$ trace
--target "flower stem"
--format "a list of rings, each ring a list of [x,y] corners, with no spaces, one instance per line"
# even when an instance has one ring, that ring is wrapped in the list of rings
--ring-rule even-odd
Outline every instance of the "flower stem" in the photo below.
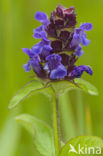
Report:
[[[84,108],[85,110],[84,105],[82,98],[82,93],[78,91],[77,94],[77,111],[78,123],[79,131],[79,135],[85,135],[85,127],[86,129],[85,124],[85,112]]]
[[[55,148],[56,156],[59,156],[60,146],[59,129],[60,131],[59,126],[59,122],[60,124],[59,117],[59,101],[57,96],[53,97],[53,121],[54,135]]]
[[[86,114],[85,112],[86,116],[86,123],[87,133],[88,135],[92,135],[92,126],[91,117],[91,113],[89,107],[90,106],[86,106]]]
[[[60,97],[60,110],[62,123],[64,135],[64,138],[66,141],[72,138],[77,136],[76,124],[75,121],[72,107],[69,95],[69,93],[66,93]]]

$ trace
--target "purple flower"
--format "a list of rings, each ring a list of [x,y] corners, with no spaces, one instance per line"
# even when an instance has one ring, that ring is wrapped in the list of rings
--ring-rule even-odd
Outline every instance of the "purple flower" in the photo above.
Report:
[[[48,38],[47,37],[47,35],[46,30],[49,23],[49,21],[46,14],[43,12],[38,11],[35,15],[35,19],[41,22],[42,24],[42,25],[35,29],[34,28],[34,33],[33,37],[39,39],[39,38],[44,39]]]
[[[65,67],[61,64],[57,67],[57,68],[51,71],[50,76],[51,79],[62,79],[67,75],[67,71]]]
[[[34,53],[39,55],[41,53],[43,46],[42,42],[40,42],[38,43],[31,48],[31,49],[33,52]]]
[[[35,29],[34,28],[34,32],[33,30],[34,34],[33,37],[37,39],[40,39],[41,37],[42,40],[49,41],[47,38],[47,32],[46,32],[48,24],[49,24],[49,21],[46,14],[42,12],[38,11],[35,16],[36,20],[40,21],[42,24],[42,25]]]
[[[69,73],[69,76],[72,77],[76,78],[80,78],[84,71],[91,75],[93,74],[93,72],[91,68],[88,66],[82,65],[77,67],[76,67],[71,71],[73,72]]]
[[[56,54],[51,54],[53,55],[49,55],[47,58],[46,56],[46,60],[49,62],[47,62],[45,67],[44,68],[44,69],[49,71],[50,73],[50,78],[53,79],[60,79],[64,78],[67,74],[67,70],[66,69],[61,63],[61,56],[60,56]]]
[[[92,25],[93,24],[88,23],[84,23],[86,24],[83,24],[78,28],[75,29],[75,34],[74,32],[73,38],[71,42],[71,47],[73,47],[78,46],[81,42],[82,45],[87,46],[90,42],[91,41],[87,39],[87,35],[86,35],[85,31],[89,31],[93,28]]]
[[[47,37],[47,31],[46,33],[47,26],[49,23],[49,21],[46,14],[42,12],[40,12],[38,11],[35,16],[36,20],[40,21],[42,24],[43,25],[39,27],[35,29],[34,28],[34,33],[33,37],[37,39],[41,39],[41,42],[38,43],[32,47],[33,52],[36,53],[40,54],[42,56],[42,60],[43,59],[51,53],[49,52],[53,49],[52,48],[50,44],[50,41]]]
[[[47,15],[43,12],[37,11],[37,13],[35,15],[35,19],[40,22],[44,25],[48,25],[49,21]]]
[[[34,64],[39,64],[40,60],[40,59],[39,55],[34,53],[28,62],[28,63],[23,65],[23,67],[27,73],[28,72],[31,70],[31,66]],[[25,50],[23,49],[25,51],[26,51],[26,47]],[[30,54],[29,56],[31,56]]]
[[[40,29],[39,27],[36,29],[34,29],[34,33],[33,37],[37,39],[46,39],[47,38],[47,34],[46,33],[44,29],[43,31],[43,26],[40,26]]]
[[[52,47],[49,45],[44,45],[41,53],[41,56],[45,58],[45,57],[49,55],[51,50],[52,50]]]
[[[61,63],[61,56],[60,56],[56,54],[53,54],[46,57],[47,62],[48,61],[45,66],[44,69],[50,72],[50,78],[53,79],[60,79],[64,78],[67,74],[67,70],[66,69]]]
[[[46,77],[46,74],[44,70],[43,71],[43,66],[38,62],[34,61],[32,64],[33,71],[37,74],[38,77],[42,77],[42,78]]]
[[[47,37],[47,33],[44,28],[43,25],[41,26],[36,29],[34,29],[33,33],[34,31],[34,33],[33,37],[37,39],[42,39],[43,42],[43,40],[49,42],[50,44],[49,40],[50,41]]]
[[[47,64],[46,62],[46,69],[48,65],[48,68],[50,71],[54,69],[58,68],[59,65],[61,65],[61,56],[60,56],[56,54],[53,54],[46,57]]]
[[[37,54],[41,54],[43,56],[48,56],[49,55],[51,50],[52,50],[52,48],[48,42],[44,42],[42,41],[32,47],[32,49],[33,53]]]

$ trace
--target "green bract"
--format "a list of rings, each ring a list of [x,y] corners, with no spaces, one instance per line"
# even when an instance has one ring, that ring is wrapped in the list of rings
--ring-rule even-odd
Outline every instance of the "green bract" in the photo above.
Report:
[[[77,79],[76,78],[75,83],[68,81],[64,80],[58,81],[53,81],[49,82],[43,86],[43,84],[39,81],[35,80],[31,81],[22,88],[11,100],[9,104],[9,109],[11,109],[18,105],[23,99],[27,98],[30,94],[35,93],[41,91],[47,87],[52,88],[54,92],[58,95],[63,94],[68,91],[72,90],[79,89],[90,94],[91,95],[98,95],[98,91],[95,86],[94,86],[88,82],[82,79]],[[49,93],[50,92],[46,93],[49,94]]]

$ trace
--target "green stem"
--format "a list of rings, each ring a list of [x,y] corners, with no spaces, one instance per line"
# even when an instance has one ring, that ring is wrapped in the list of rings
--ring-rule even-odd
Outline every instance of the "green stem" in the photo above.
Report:
[[[60,102],[59,104],[59,96],[56,97],[56,98],[57,112],[57,122],[58,134],[59,146],[59,150],[61,147],[61,130],[60,123],[60,119],[59,106]]]
[[[59,104],[58,97],[56,96],[54,97],[53,98],[53,124],[54,132],[54,136],[55,148],[56,156],[59,156],[60,144],[59,131],[58,133],[59,129],[58,130],[59,125],[58,127],[59,121]]]
[[[91,113],[88,105],[86,108],[86,114],[85,112],[86,116],[86,125],[87,133],[88,135],[92,135],[92,126],[91,122],[92,124],[91,119]]]
[[[69,93],[65,93],[65,94],[61,96],[60,101],[60,110],[62,123],[63,125],[62,124],[63,129],[62,129],[64,134],[64,138],[67,142],[67,140],[73,138],[74,136],[75,138],[77,134],[76,125],[75,121],[72,107],[71,102],[69,97]]]
[[[76,102],[77,108],[77,113],[78,123],[79,131],[79,135],[85,135],[85,127],[86,129],[85,124],[85,115],[84,104],[82,98],[82,93],[78,91],[77,94],[77,104]]]

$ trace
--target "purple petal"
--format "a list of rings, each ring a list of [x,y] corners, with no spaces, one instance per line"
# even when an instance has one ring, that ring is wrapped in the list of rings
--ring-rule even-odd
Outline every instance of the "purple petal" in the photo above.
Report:
[[[90,42],[91,41],[87,39],[87,36],[84,30],[86,30],[81,28],[82,27],[84,26],[82,26],[79,28],[75,29],[75,34],[74,32],[73,38],[70,45],[71,48],[79,45],[81,41],[81,43],[82,45],[87,46],[88,46]]]
[[[35,54],[31,59],[32,64],[34,62],[40,62],[41,60],[39,55],[37,54]]]
[[[32,63],[32,66],[35,73],[39,74],[41,70],[41,67],[39,63],[35,61]]]
[[[82,49],[81,51],[77,51],[76,54],[79,58],[80,57],[84,54],[84,51]]]
[[[34,34],[33,37],[38,39],[41,38],[41,33],[43,30],[43,26],[41,26],[33,30]]]
[[[34,55],[31,50],[31,49],[26,48],[22,48],[23,52],[29,56],[30,58],[34,56]]]
[[[41,38],[41,34],[39,32],[35,32],[37,33],[34,33],[33,37],[37,39],[40,39]]]
[[[41,38],[45,40],[49,40],[47,38],[47,35],[45,31],[42,31],[41,34]]]
[[[80,35],[79,35],[76,33],[74,33],[73,38],[70,44],[70,46],[71,48],[79,45],[80,41]]]
[[[85,71],[90,75],[94,74],[93,73],[92,69],[90,68],[92,67],[86,66],[85,67]]]
[[[52,49],[53,48],[49,45],[45,45],[43,48],[44,51],[51,51]]]
[[[46,21],[47,19],[47,15],[43,12],[37,11],[37,13],[35,15],[35,19],[41,22],[42,23]]]
[[[49,45],[44,45],[41,53],[42,56],[45,57],[49,55],[51,50],[52,50],[52,47]]]
[[[40,26],[32,31],[35,33],[35,32],[39,32],[43,31],[43,26]]]
[[[42,39],[46,40],[47,39],[47,35],[45,31],[40,31],[42,32],[35,32],[33,36],[34,38],[39,39],[41,38]]]
[[[22,48],[23,52],[28,55],[31,53],[31,50],[27,48]]]
[[[90,42],[91,41],[87,39],[85,32],[84,32],[81,37],[81,44],[85,46],[88,46]]]
[[[40,42],[38,43],[32,47],[32,52],[38,54],[40,54],[42,50],[43,46],[42,48],[42,42]]]
[[[61,63],[61,56],[57,55],[58,54],[53,54],[46,57],[47,62],[48,60],[48,65],[50,70],[56,69]]]
[[[29,61],[28,63],[23,65],[23,67],[25,70],[25,72],[29,72],[31,69],[31,62]]]
[[[82,66],[75,67],[71,73],[70,72],[69,76],[77,78],[80,78],[84,71],[91,75],[93,74],[93,72],[91,68],[89,66],[81,65]]]
[[[78,35],[79,35],[84,31],[82,29],[78,28],[75,29],[75,34]]]
[[[61,64],[62,65],[57,66],[59,67],[51,71],[50,78],[53,79],[60,79],[64,78],[67,74],[67,71],[65,67]]]
[[[42,44],[45,45],[50,45],[51,41],[46,37],[42,39]]]
[[[93,25],[90,23],[85,23],[81,25],[80,28],[81,29],[83,29],[85,31],[91,31],[89,30],[93,29]]]
[[[79,57],[83,55],[84,54],[84,50],[83,52],[81,45],[78,45],[75,50],[76,51],[76,55]]]
[[[48,72],[49,73],[50,72],[49,68],[48,63],[45,63],[44,70]]]

